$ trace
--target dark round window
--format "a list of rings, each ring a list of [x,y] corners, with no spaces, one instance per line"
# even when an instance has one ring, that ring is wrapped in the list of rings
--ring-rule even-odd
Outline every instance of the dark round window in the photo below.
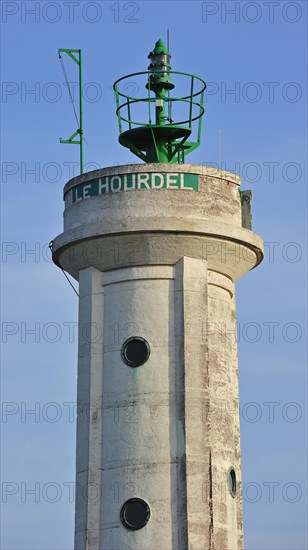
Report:
[[[150,355],[150,347],[147,341],[140,337],[133,337],[126,340],[123,345],[121,352],[124,362],[128,365],[132,367],[137,367],[145,363],[148,359]]]
[[[133,530],[137,530],[142,528],[146,525],[149,520],[150,516],[150,509],[148,504],[143,500],[139,498],[132,498],[124,503],[121,509],[121,520],[124,526],[128,529]]]
[[[235,497],[236,495],[236,475],[235,470],[232,466],[229,470],[228,475],[228,482],[230,491],[232,496]]]

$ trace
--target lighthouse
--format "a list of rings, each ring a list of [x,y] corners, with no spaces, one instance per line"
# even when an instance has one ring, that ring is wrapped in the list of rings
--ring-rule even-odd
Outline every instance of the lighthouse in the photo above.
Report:
[[[230,172],[187,163],[186,156],[201,144],[201,127],[204,111],[205,81],[194,75],[172,70],[170,53],[161,39],[150,53],[148,70],[121,78],[114,83],[120,144],[138,158],[138,163],[103,168],[74,177],[64,187],[64,232],[54,239],[52,248],[54,262],[79,282],[79,315],[77,416],[75,550],[239,550],[243,548],[237,342],[236,331],[235,282],[263,259],[263,241],[251,230],[250,191],[240,191],[240,177]],[[125,83],[140,82],[138,95],[129,96]]]

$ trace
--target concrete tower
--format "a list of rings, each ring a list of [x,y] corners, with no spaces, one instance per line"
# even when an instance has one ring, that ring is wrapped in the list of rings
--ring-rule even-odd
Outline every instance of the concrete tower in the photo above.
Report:
[[[170,71],[170,54],[159,40],[150,56],[149,71],[133,76],[143,78],[144,98],[129,97],[122,92],[123,78],[115,83],[120,142],[145,162],[101,169],[74,177],[64,188],[64,232],[53,241],[53,255],[55,262],[79,281],[79,338],[75,550],[235,550],[243,548],[235,292],[235,281],[262,261],[263,241],[250,230],[250,192],[239,192],[240,179],[236,174],[184,162],[185,155],[199,145],[205,84],[196,76]],[[188,91],[171,98],[172,88],[181,89],[180,79],[188,79]],[[197,137],[193,138],[194,120],[197,125]],[[133,110],[141,122],[133,122]]]

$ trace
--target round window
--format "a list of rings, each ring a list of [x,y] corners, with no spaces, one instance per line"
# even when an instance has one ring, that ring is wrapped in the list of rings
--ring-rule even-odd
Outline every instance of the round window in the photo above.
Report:
[[[236,495],[236,488],[237,490],[236,483],[236,475],[235,470],[232,466],[229,470],[228,475],[228,481],[229,487],[232,497],[235,497]]]
[[[133,530],[137,530],[142,528],[146,525],[149,520],[150,516],[150,509],[148,504],[143,500],[139,498],[132,498],[125,502],[122,507],[120,515],[123,525],[128,529]]]
[[[126,364],[132,367],[137,367],[145,363],[148,359],[150,355],[150,347],[148,342],[144,339],[140,337],[132,337],[125,341],[122,347],[121,353],[123,359]]]

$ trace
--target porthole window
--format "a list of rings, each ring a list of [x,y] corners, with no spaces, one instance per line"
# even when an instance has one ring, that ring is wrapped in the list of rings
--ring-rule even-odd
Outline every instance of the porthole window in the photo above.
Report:
[[[236,483],[236,473],[234,468],[232,467],[231,467],[228,472],[228,481],[229,489],[233,498],[236,496],[236,488],[237,490]]]
[[[137,530],[142,528],[148,523],[150,516],[150,509],[148,504],[143,500],[139,498],[133,498],[126,501],[122,506],[120,515],[122,523],[127,529],[133,530]]]
[[[137,367],[145,363],[148,359],[150,355],[150,347],[148,342],[144,339],[140,337],[135,336],[126,340],[123,345],[121,352],[123,361],[128,365],[132,367]]]

